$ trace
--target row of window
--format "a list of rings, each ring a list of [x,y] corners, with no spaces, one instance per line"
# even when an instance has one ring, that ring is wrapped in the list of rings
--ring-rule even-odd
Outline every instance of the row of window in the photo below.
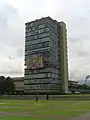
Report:
[[[29,54],[29,53],[28,54],[27,53],[25,54],[25,61],[29,59],[32,58],[32,55],[38,55],[38,53],[40,54],[40,56],[42,56],[44,59],[48,59],[48,57],[51,57],[49,58],[51,60],[55,59],[56,60],[60,59],[60,57],[58,56],[59,55],[50,51],[50,52],[49,51],[46,51],[46,52],[41,52],[39,53],[39,51],[38,50],[36,54]],[[41,48],[42,49],[42,48]],[[27,52],[27,51],[26,52]],[[33,52],[32,52],[33,53]],[[27,54],[27,55],[26,54]]]
[[[54,84],[38,84],[28,85],[24,85],[24,89],[31,89],[29,90],[34,89],[60,89],[60,87],[61,85],[56,83]]]
[[[52,53],[53,52],[49,50],[51,49],[48,49],[44,48],[46,49],[41,49],[37,51],[37,50],[31,52],[26,55],[25,53],[25,58],[27,58],[27,59],[31,57],[33,55],[38,55],[39,54],[44,55],[42,54],[46,52],[47,54],[48,52]]]
[[[54,56],[55,54],[57,57],[58,53],[58,51],[57,53],[55,49],[52,48],[54,47],[48,47],[48,46],[44,48],[39,48],[31,50],[25,51],[25,55],[34,54],[39,53],[39,52],[47,50],[50,51],[54,52]]]
[[[43,33],[45,34],[41,34],[37,36],[35,36],[27,37],[25,43],[25,45],[28,45],[42,42],[49,41],[50,41],[50,44],[54,46],[57,46],[58,48],[58,43],[56,42],[58,42],[55,38],[49,37],[49,33]],[[60,46],[59,45],[59,47],[60,47]]]
[[[39,74],[35,74],[25,75],[25,79],[29,79],[40,78],[45,78],[49,77],[54,78],[58,78],[58,74],[46,73],[41,73]]]
[[[33,40],[43,38],[51,36],[50,35],[50,33],[48,31],[47,33],[39,34],[32,36],[26,36],[26,41],[31,40]]]
[[[39,39],[39,41],[43,41],[43,39],[40,39],[40,38],[45,38],[45,40],[47,40],[47,38],[44,37],[47,37],[50,36],[49,40],[50,40],[50,42],[53,42],[55,44],[57,43],[58,40],[58,38],[56,37],[56,35],[53,35],[53,33],[50,32],[50,33],[48,32],[48,33],[38,34],[38,35],[34,35],[34,36],[26,36],[26,44],[28,44],[27,41],[32,41],[31,43],[33,44],[33,41],[35,42],[34,40],[36,40]],[[50,39],[51,38],[51,39]],[[33,40],[33,41],[32,41]],[[36,41],[37,42],[37,41]]]
[[[60,88],[60,85],[54,84],[34,84],[32,85],[24,85],[24,89],[47,89],[45,88],[49,89],[53,88],[53,89],[57,88],[55,89]]]
[[[29,36],[31,36],[42,33],[49,32],[49,28],[47,28],[38,30],[31,32],[33,31],[29,32],[30,31],[27,32],[26,30],[26,34],[27,38]]]
[[[45,38],[34,40],[32,40],[30,41],[31,40],[25,41],[25,44],[26,46],[35,44],[43,42],[50,41],[50,38],[49,37],[45,37]]]
[[[34,31],[38,29],[48,28],[47,27],[49,26],[45,24],[37,25],[33,24],[35,25],[31,25],[34,23],[26,25],[26,30],[29,31]]]
[[[58,53],[56,53],[54,49],[49,47],[45,47],[47,48],[42,48],[34,50],[26,51],[25,52],[25,59],[27,59],[31,57],[33,55],[35,55],[40,54],[44,57],[48,55],[53,57],[57,57],[56,58],[58,57]],[[46,52],[47,54],[47,55],[45,54]],[[51,54],[48,54],[49,53]]]
[[[46,47],[47,48],[34,49],[36,50],[25,51],[25,55],[27,55],[31,53],[35,54],[34,53],[34,52],[39,53],[39,51],[49,50],[50,48],[51,47]]]
[[[45,88],[49,89],[50,88],[50,84],[37,84],[33,85],[24,85],[24,89],[45,89]]]
[[[26,26],[26,32],[31,32],[31,31],[35,31],[39,29],[47,29],[48,30],[50,29],[50,31],[52,31],[52,34],[55,34],[57,36],[57,33],[60,33],[60,31],[59,32],[55,30],[55,27],[53,27],[52,25],[49,24],[41,24],[41,25],[37,25],[36,27],[34,23],[34,26],[31,26],[31,24],[29,24]],[[40,31],[40,33],[43,31]],[[32,23],[33,24],[33,23]],[[49,27],[49,28],[48,27]],[[47,28],[48,28],[48,29]]]
[[[24,89],[24,92],[27,93],[31,93],[35,92],[36,94],[36,90],[38,92],[43,92],[41,93],[46,92],[50,92],[52,90],[50,89],[49,89],[45,88],[47,89],[41,88],[43,89]],[[55,91],[56,91],[56,90],[55,89]]]
[[[40,41],[40,39],[32,41],[27,41],[25,44],[25,46],[26,50],[28,46],[28,50],[30,47],[34,47],[36,44],[38,49],[40,46],[41,48],[41,46],[43,43],[48,44],[48,45],[42,47],[50,46],[54,51],[57,51],[58,48],[57,47],[53,42],[54,41],[48,41],[50,40],[46,38],[45,40],[44,38],[42,39]],[[37,45],[41,45],[39,46]],[[45,43],[45,42],[46,42],[47,43]],[[33,48],[31,48],[31,49],[32,49]]]
[[[50,56],[54,57],[55,56],[55,52],[50,49],[41,49],[37,51],[36,50],[29,53],[26,55],[25,53],[25,60],[30,58],[31,57],[33,56],[31,55],[38,55],[39,54],[43,56],[44,57]]]
[[[50,77],[50,73],[45,73],[43,74],[37,74],[25,75],[25,79],[29,79],[34,78],[32,79],[36,78],[39,78]]]
[[[42,48],[49,47],[49,41],[45,42],[44,42],[31,45],[25,47],[25,49],[26,51],[35,49]]]
[[[26,25],[26,31],[30,31],[28,32],[33,31],[34,31],[38,29],[44,29],[49,27],[51,30],[52,32],[53,30],[53,33],[57,34],[58,31],[56,31],[55,27],[54,27],[50,24],[42,24],[36,25],[35,23],[31,23],[31,24]],[[59,31],[60,33],[60,30]]]
[[[24,84],[32,84],[45,83],[50,83],[51,81],[51,79],[33,79],[29,80],[24,80]]]
[[[38,56],[39,55],[43,57],[44,58],[48,56],[51,56],[52,54],[52,52],[48,51],[40,51],[39,53],[39,51],[35,54],[31,54],[24,57],[27,59],[29,59],[33,57],[33,55]]]
[[[58,70],[50,68],[46,68],[42,69],[34,70],[32,71],[27,69],[26,71],[25,69],[25,75],[33,73],[40,73],[38,72],[43,73],[47,72],[45,73],[49,72],[58,74]]]

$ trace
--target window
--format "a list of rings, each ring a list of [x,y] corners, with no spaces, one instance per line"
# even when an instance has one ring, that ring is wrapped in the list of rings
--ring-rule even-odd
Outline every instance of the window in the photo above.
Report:
[[[42,47],[48,47],[49,46],[49,42],[47,41],[48,42],[43,42],[42,45]]]
[[[38,27],[39,29],[44,28],[44,24],[40,25]]]
[[[36,80],[32,79],[34,80],[30,80],[30,84],[36,83]]]
[[[30,25],[32,28],[33,24],[33,23],[31,23]]]
[[[30,88],[35,89],[37,88],[37,85],[30,85]]]
[[[40,84],[37,84],[37,88],[40,88]]]
[[[27,37],[30,36],[30,32],[27,32],[26,35]]]
[[[34,36],[26,36],[26,41],[29,41],[34,39]]]
[[[48,30],[49,32],[49,28],[45,28],[46,33]]]
[[[24,89],[30,89],[30,85],[24,85]]]
[[[37,31],[40,33],[43,33],[44,31],[44,29],[42,29]]]
[[[40,69],[40,72],[50,72],[51,70],[51,68],[43,68],[45,69]]]
[[[24,80],[24,84],[29,84],[29,80]]]
[[[48,77],[51,77],[51,75],[52,74],[48,73]]]
[[[40,87],[43,89],[48,89],[49,88],[49,84],[40,84]]]
[[[32,31],[36,30],[36,28],[34,27],[32,27]]]
[[[34,36],[35,39],[37,39],[37,36]]]
[[[36,49],[43,47],[41,43],[39,44],[35,44],[28,46],[25,47],[25,49],[26,51]]]
[[[40,38],[49,36],[49,33],[42,33],[44,34],[40,34],[39,37]]]
[[[45,61],[50,61],[50,57],[48,56],[49,57],[45,57]]]

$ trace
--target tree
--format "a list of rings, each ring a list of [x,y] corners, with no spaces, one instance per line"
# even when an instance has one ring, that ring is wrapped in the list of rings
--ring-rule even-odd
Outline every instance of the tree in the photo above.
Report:
[[[8,77],[7,77],[5,81],[5,89],[6,93],[8,93],[9,94],[14,92],[15,90],[15,84],[13,82],[12,78]]]
[[[12,94],[15,90],[15,84],[13,82],[12,78],[9,77],[5,78],[4,76],[0,76],[0,94]]]
[[[0,94],[4,94],[5,92],[5,77],[4,76],[0,76]]]
[[[78,87],[76,88],[83,90],[90,90],[90,87],[88,85],[84,84],[82,85],[78,85]]]

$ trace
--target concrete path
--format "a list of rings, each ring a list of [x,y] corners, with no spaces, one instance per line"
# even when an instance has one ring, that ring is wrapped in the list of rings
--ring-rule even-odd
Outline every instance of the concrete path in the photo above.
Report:
[[[90,120],[90,112],[88,112],[84,114],[77,117],[72,118],[69,120]]]
[[[34,114],[29,114],[29,112],[0,112],[0,116],[34,116]]]
[[[53,118],[56,118],[56,120],[60,118],[60,119],[65,120],[90,120],[90,112],[88,112],[80,116],[76,117],[65,116],[53,115],[47,115],[49,116],[45,115],[46,116],[42,115],[38,115],[31,113],[30,115],[30,112],[18,112],[20,113],[14,112],[0,112],[0,116],[22,116],[26,117],[24,116],[31,117],[44,118],[51,118],[53,120]]]

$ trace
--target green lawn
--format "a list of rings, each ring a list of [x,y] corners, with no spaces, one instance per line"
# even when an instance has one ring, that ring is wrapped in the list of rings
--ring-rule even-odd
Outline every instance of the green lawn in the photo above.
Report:
[[[0,112],[3,112],[8,113],[0,117],[0,120],[68,120],[64,118],[67,117],[73,117],[81,115],[89,111],[90,111],[90,101],[70,100],[51,100],[47,101],[45,100],[44,102],[44,100],[36,102],[37,101],[27,100],[0,100]]]
[[[52,120],[52,117],[51,119],[49,118],[46,119],[46,118],[41,119],[43,118],[36,118],[24,117],[0,117],[0,120]],[[55,119],[58,120],[63,120],[61,119]]]

